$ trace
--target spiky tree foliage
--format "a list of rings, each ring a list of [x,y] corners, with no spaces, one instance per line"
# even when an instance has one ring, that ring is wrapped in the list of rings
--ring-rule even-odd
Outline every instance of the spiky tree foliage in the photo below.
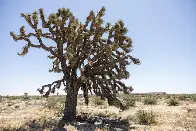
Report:
[[[103,18],[105,10],[103,6],[100,11],[96,14],[91,10],[84,23],[79,22],[70,11],[69,9],[63,8],[60,9],[55,13],[50,14],[48,18],[45,17],[43,9],[39,9],[39,12],[34,12],[31,14],[26,14],[22,13],[21,16],[24,18],[34,31],[34,32],[27,33],[24,26],[21,27],[19,35],[17,35],[13,32],[9,32],[15,41],[23,40],[27,43],[23,48],[21,53],[17,55],[23,56],[27,54],[30,48],[38,48],[50,52],[48,58],[53,61],[53,66],[50,72],[63,73],[63,78],[59,80],[55,81],[51,84],[44,85],[41,89],[38,89],[41,94],[47,96],[51,93],[55,93],[55,90],[60,88],[63,83],[67,94],[63,119],[69,121],[74,121],[76,117],[77,95],[80,88],[83,92],[86,104],[88,104],[88,94],[94,92],[95,94],[103,99],[107,99],[109,104],[123,107],[121,103],[116,97],[119,92],[130,93],[133,89],[125,85],[121,80],[129,78],[129,73],[126,69],[126,66],[132,63],[135,64],[140,64],[140,61],[129,54],[132,50],[132,40],[126,35],[128,31],[122,20],[117,21],[113,26],[109,23],[104,24]],[[42,39],[49,39],[57,44],[53,46],[47,46]],[[37,39],[39,43],[32,43],[32,38]],[[49,89],[44,92],[45,88]]]

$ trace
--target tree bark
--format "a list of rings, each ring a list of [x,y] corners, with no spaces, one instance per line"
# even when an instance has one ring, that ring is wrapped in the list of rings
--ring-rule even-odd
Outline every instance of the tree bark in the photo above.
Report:
[[[76,87],[69,85],[68,89],[67,90],[66,100],[65,103],[65,107],[62,119],[65,123],[70,122],[72,122],[76,120],[76,114],[77,98],[78,92],[77,87]],[[73,85],[75,85],[74,83]]]

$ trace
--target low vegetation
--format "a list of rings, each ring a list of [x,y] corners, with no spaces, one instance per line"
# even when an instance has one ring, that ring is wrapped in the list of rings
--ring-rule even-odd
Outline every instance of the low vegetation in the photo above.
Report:
[[[132,95],[125,94],[125,95],[120,96],[123,98],[121,98],[123,102],[125,107],[127,108],[125,109],[130,109],[128,108],[135,106],[136,102],[136,98]]]
[[[151,125],[156,123],[155,117],[156,118],[154,113],[152,111],[148,112],[144,110],[138,110],[136,113],[136,119],[137,119],[139,124],[146,125]]]
[[[104,99],[103,101],[100,97],[96,96],[95,98],[94,96],[94,104],[97,105],[103,105],[104,103]]]
[[[179,100],[176,98],[170,98],[167,102],[168,106],[178,106],[179,104]]]
[[[146,105],[153,105],[157,104],[157,98],[156,98],[152,96],[148,96],[144,98],[143,103]]]
[[[89,101],[89,105],[82,104],[84,100],[82,97],[78,97],[77,115],[77,123],[73,123],[70,125],[65,125],[64,129],[65,128],[70,131],[80,130],[105,131],[111,131],[119,129],[126,130],[148,130],[152,131],[163,130],[192,130],[196,129],[196,103],[194,100],[196,94],[177,94],[167,94],[165,95],[120,95],[118,96],[121,101],[126,108],[126,110],[122,110],[114,106],[110,106],[104,101],[99,97],[94,96],[90,96]],[[60,95],[56,96],[52,96],[45,98],[38,96],[28,96],[28,100],[24,99],[24,95],[22,96],[2,96],[0,104],[0,130],[5,131],[27,131],[31,130],[42,131],[58,131],[58,122],[62,116],[64,110],[64,106],[65,96]]]

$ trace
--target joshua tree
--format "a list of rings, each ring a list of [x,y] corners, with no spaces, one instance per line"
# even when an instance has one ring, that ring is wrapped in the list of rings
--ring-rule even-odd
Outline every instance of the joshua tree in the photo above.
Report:
[[[133,89],[120,81],[129,77],[129,73],[126,69],[126,66],[132,64],[140,64],[139,59],[134,58],[129,54],[132,50],[132,40],[126,35],[128,31],[122,20],[117,21],[114,25],[107,23],[103,24],[103,18],[105,9],[103,6],[96,15],[91,10],[84,23],[79,22],[70,11],[69,9],[61,8],[55,13],[50,14],[46,20],[46,18],[42,8],[37,13],[36,11],[31,14],[27,14],[21,13],[21,18],[22,16],[34,31],[27,33],[24,26],[20,27],[20,32],[17,36],[14,32],[9,32],[15,41],[23,40],[27,43],[23,48],[21,53],[18,53],[19,56],[25,56],[30,48],[35,48],[42,49],[48,52],[49,54],[48,58],[53,61],[53,67],[48,71],[58,73],[63,73],[63,78],[52,83],[43,86],[38,91],[45,96],[47,96],[51,93],[55,93],[55,90],[60,88],[62,84],[65,86],[66,98],[63,119],[68,122],[76,120],[77,95],[80,88],[83,92],[86,104],[88,104],[88,94],[93,92],[98,96],[99,96],[103,99],[107,98],[108,104],[118,106],[123,109],[123,106],[116,96],[119,92],[130,93]],[[56,43],[50,46],[49,43],[44,42],[46,38]],[[32,39],[37,39],[39,43],[32,43]],[[49,89],[45,92],[45,88]]]

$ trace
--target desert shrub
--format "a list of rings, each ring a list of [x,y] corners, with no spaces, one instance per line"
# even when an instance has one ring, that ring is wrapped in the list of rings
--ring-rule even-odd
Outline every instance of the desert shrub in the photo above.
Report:
[[[15,104],[12,102],[8,102],[7,106],[9,106],[9,107]]]
[[[3,96],[0,95],[0,102],[4,101],[3,100]]]
[[[180,96],[179,94],[177,98],[182,101],[187,100],[196,101],[196,94],[180,94]]]
[[[31,120],[25,124],[27,126],[19,128],[19,130],[17,131],[24,130],[36,130],[34,131],[39,130],[37,131],[41,130],[39,131],[43,130],[42,131],[46,129],[54,129],[55,126],[56,128],[58,123],[57,119],[51,118],[52,117],[48,118],[44,117],[46,116],[42,116],[42,117],[36,120],[34,119],[35,120]]]
[[[133,95],[134,97],[133,98],[137,101],[139,102],[142,101],[142,96],[138,95]]]
[[[188,99],[189,98],[185,95],[180,95],[178,96],[179,100],[184,101]]]
[[[50,109],[54,109],[55,110],[55,114],[53,114],[57,117],[62,117],[64,109],[65,104],[64,106],[65,98],[64,96],[60,97],[62,96],[52,96],[47,99],[46,107]]]
[[[170,99],[172,97],[168,94],[164,95],[165,99]]]
[[[144,98],[143,101],[144,105],[153,105],[157,104],[157,99],[155,97],[151,96],[148,96]]]
[[[173,97],[173,98],[168,99],[167,103],[169,107],[170,106],[178,106],[179,104],[179,100],[178,99]]]
[[[23,101],[24,100],[29,100],[30,98],[30,97],[26,95],[21,97]]]
[[[34,100],[40,100],[44,97],[42,96],[31,96],[31,99]]]
[[[192,101],[196,101],[196,94],[192,94],[190,97],[190,98]]]
[[[49,96],[51,97],[47,98],[47,101],[45,105],[46,108],[55,110],[55,114],[53,114],[57,117],[62,117],[64,109],[64,105],[65,107],[64,103],[65,101],[65,97],[64,96],[60,97],[62,96]]]
[[[151,111],[152,112],[148,112],[144,110],[138,110],[136,113],[136,118],[139,124],[144,125],[149,125],[157,123],[156,122],[155,118],[155,114]]]
[[[19,105],[15,105],[15,107],[17,110],[20,106]]]
[[[15,100],[20,99],[20,96],[8,96],[7,98],[10,100]]]
[[[130,107],[135,106],[136,102],[136,100],[134,96],[133,95],[129,95],[127,94],[122,96],[122,100],[124,104],[124,105],[126,108],[127,109]]]
[[[127,100],[125,105],[126,107],[127,108],[134,106],[135,106],[136,100],[132,98],[133,99],[129,99],[128,102]]]
[[[45,107],[46,105],[46,108],[52,109],[56,109],[57,105],[57,99],[53,98],[54,97],[51,97],[47,98],[47,101]]]
[[[104,100],[103,100],[99,97],[95,96],[97,97],[94,97],[94,101],[95,105],[103,105],[104,104]]]

